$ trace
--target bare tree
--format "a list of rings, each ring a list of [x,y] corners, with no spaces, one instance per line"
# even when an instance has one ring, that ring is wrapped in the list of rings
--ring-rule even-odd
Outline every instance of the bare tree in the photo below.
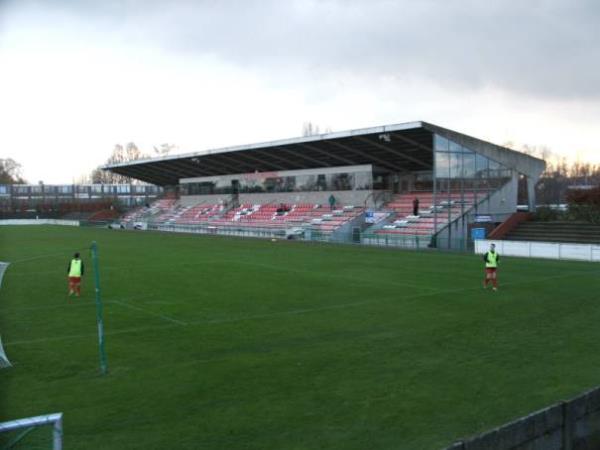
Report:
[[[570,162],[563,156],[558,155],[546,146],[520,145],[516,145],[512,142],[506,142],[504,146],[530,155],[542,159],[546,162],[546,169],[542,174],[536,188],[537,201],[541,204],[556,204],[566,202],[569,188],[576,186],[585,186],[587,187],[600,185],[600,166],[578,160]]]
[[[92,173],[80,175],[80,176],[73,179],[73,183],[78,185],[91,184],[93,183],[93,179],[92,176],[93,172]]]
[[[22,177],[22,166],[17,162],[11,158],[0,158],[0,184],[14,184],[25,183],[25,181]]]
[[[170,154],[173,150],[177,149],[177,145],[173,144],[164,143],[160,145],[160,147],[153,146],[154,151],[157,156],[166,156]]]
[[[108,165],[122,163],[147,158],[148,156],[141,151],[134,142],[128,142],[124,148],[121,144],[116,144],[113,149],[112,153],[105,163]],[[121,184],[138,183],[130,177],[127,177],[110,171],[106,171],[96,167],[91,174],[91,180],[93,183],[104,184]]]
[[[304,123],[302,127],[302,136],[306,137],[308,136],[312,136],[321,134],[321,127],[318,125],[310,121]],[[330,127],[326,127],[323,129],[323,133],[329,133],[332,131]]]

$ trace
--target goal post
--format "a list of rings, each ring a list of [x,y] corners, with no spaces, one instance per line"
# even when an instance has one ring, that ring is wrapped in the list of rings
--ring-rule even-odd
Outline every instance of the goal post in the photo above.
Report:
[[[93,266],[94,274],[95,295],[97,324],[100,365],[101,374],[105,376],[108,370],[108,366],[105,348],[104,335],[103,312],[103,306],[101,298],[100,279],[99,265],[98,246],[94,240],[90,248]]]
[[[7,448],[12,448],[18,444],[32,430],[39,427],[50,426],[52,427],[52,450],[62,450],[63,436],[63,413],[54,413],[52,414],[44,415],[26,418],[5,422],[0,422],[0,433],[20,432],[17,436],[13,438]]]
[[[1,336],[0,339],[0,369],[11,367],[11,364],[4,350],[2,343]],[[2,282],[4,274],[9,264],[5,262],[0,262],[0,287],[2,286]]]
[[[4,350],[2,343],[1,336],[0,338],[0,369],[7,368],[8,368],[12,366]]]

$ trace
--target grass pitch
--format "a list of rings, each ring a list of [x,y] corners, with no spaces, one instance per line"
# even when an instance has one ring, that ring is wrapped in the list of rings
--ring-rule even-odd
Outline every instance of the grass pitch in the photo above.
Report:
[[[587,263],[502,258],[499,293],[482,290],[482,258],[474,255],[406,252],[372,248],[59,227],[1,227],[0,232],[0,260],[11,262],[0,290],[0,331],[13,368],[0,371],[0,421],[62,410],[65,415],[65,449],[435,449],[584,390],[600,383],[600,266]],[[90,252],[81,252],[87,268],[82,299],[66,298],[66,267],[73,251],[88,247],[93,239],[99,243],[109,375],[99,376]]]

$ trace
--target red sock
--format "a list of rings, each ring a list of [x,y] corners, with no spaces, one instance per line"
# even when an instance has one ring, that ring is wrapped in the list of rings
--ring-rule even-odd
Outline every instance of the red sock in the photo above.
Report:
[[[489,280],[487,277],[484,279],[484,286],[487,287]]]
[[[492,279],[493,287],[497,288],[497,279],[495,278]]]

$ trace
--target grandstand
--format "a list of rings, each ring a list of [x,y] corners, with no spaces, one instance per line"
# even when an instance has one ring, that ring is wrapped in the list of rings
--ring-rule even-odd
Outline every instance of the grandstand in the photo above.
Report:
[[[349,239],[358,232],[364,243],[378,243],[382,237],[403,246],[415,246],[412,238],[427,246],[464,247],[469,238],[469,229],[479,216],[485,215],[498,224],[516,211],[519,179],[525,176],[530,210],[535,208],[534,186],[545,166],[542,160],[425,122],[407,123],[212,150],[108,165],[104,169],[162,187],[168,196],[127,214],[122,218],[125,225],[143,221],[154,229],[185,230],[209,229],[214,233],[228,233],[234,229],[249,235],[263,235],[288,233],[291,228],[301,231],[304,236],[317,234],[332,239]],[[384,219],[372,224],[366,219],[373,212],[386,213]],[[415,215],[411,205],[415,199],[419,199],[420,209]]]

